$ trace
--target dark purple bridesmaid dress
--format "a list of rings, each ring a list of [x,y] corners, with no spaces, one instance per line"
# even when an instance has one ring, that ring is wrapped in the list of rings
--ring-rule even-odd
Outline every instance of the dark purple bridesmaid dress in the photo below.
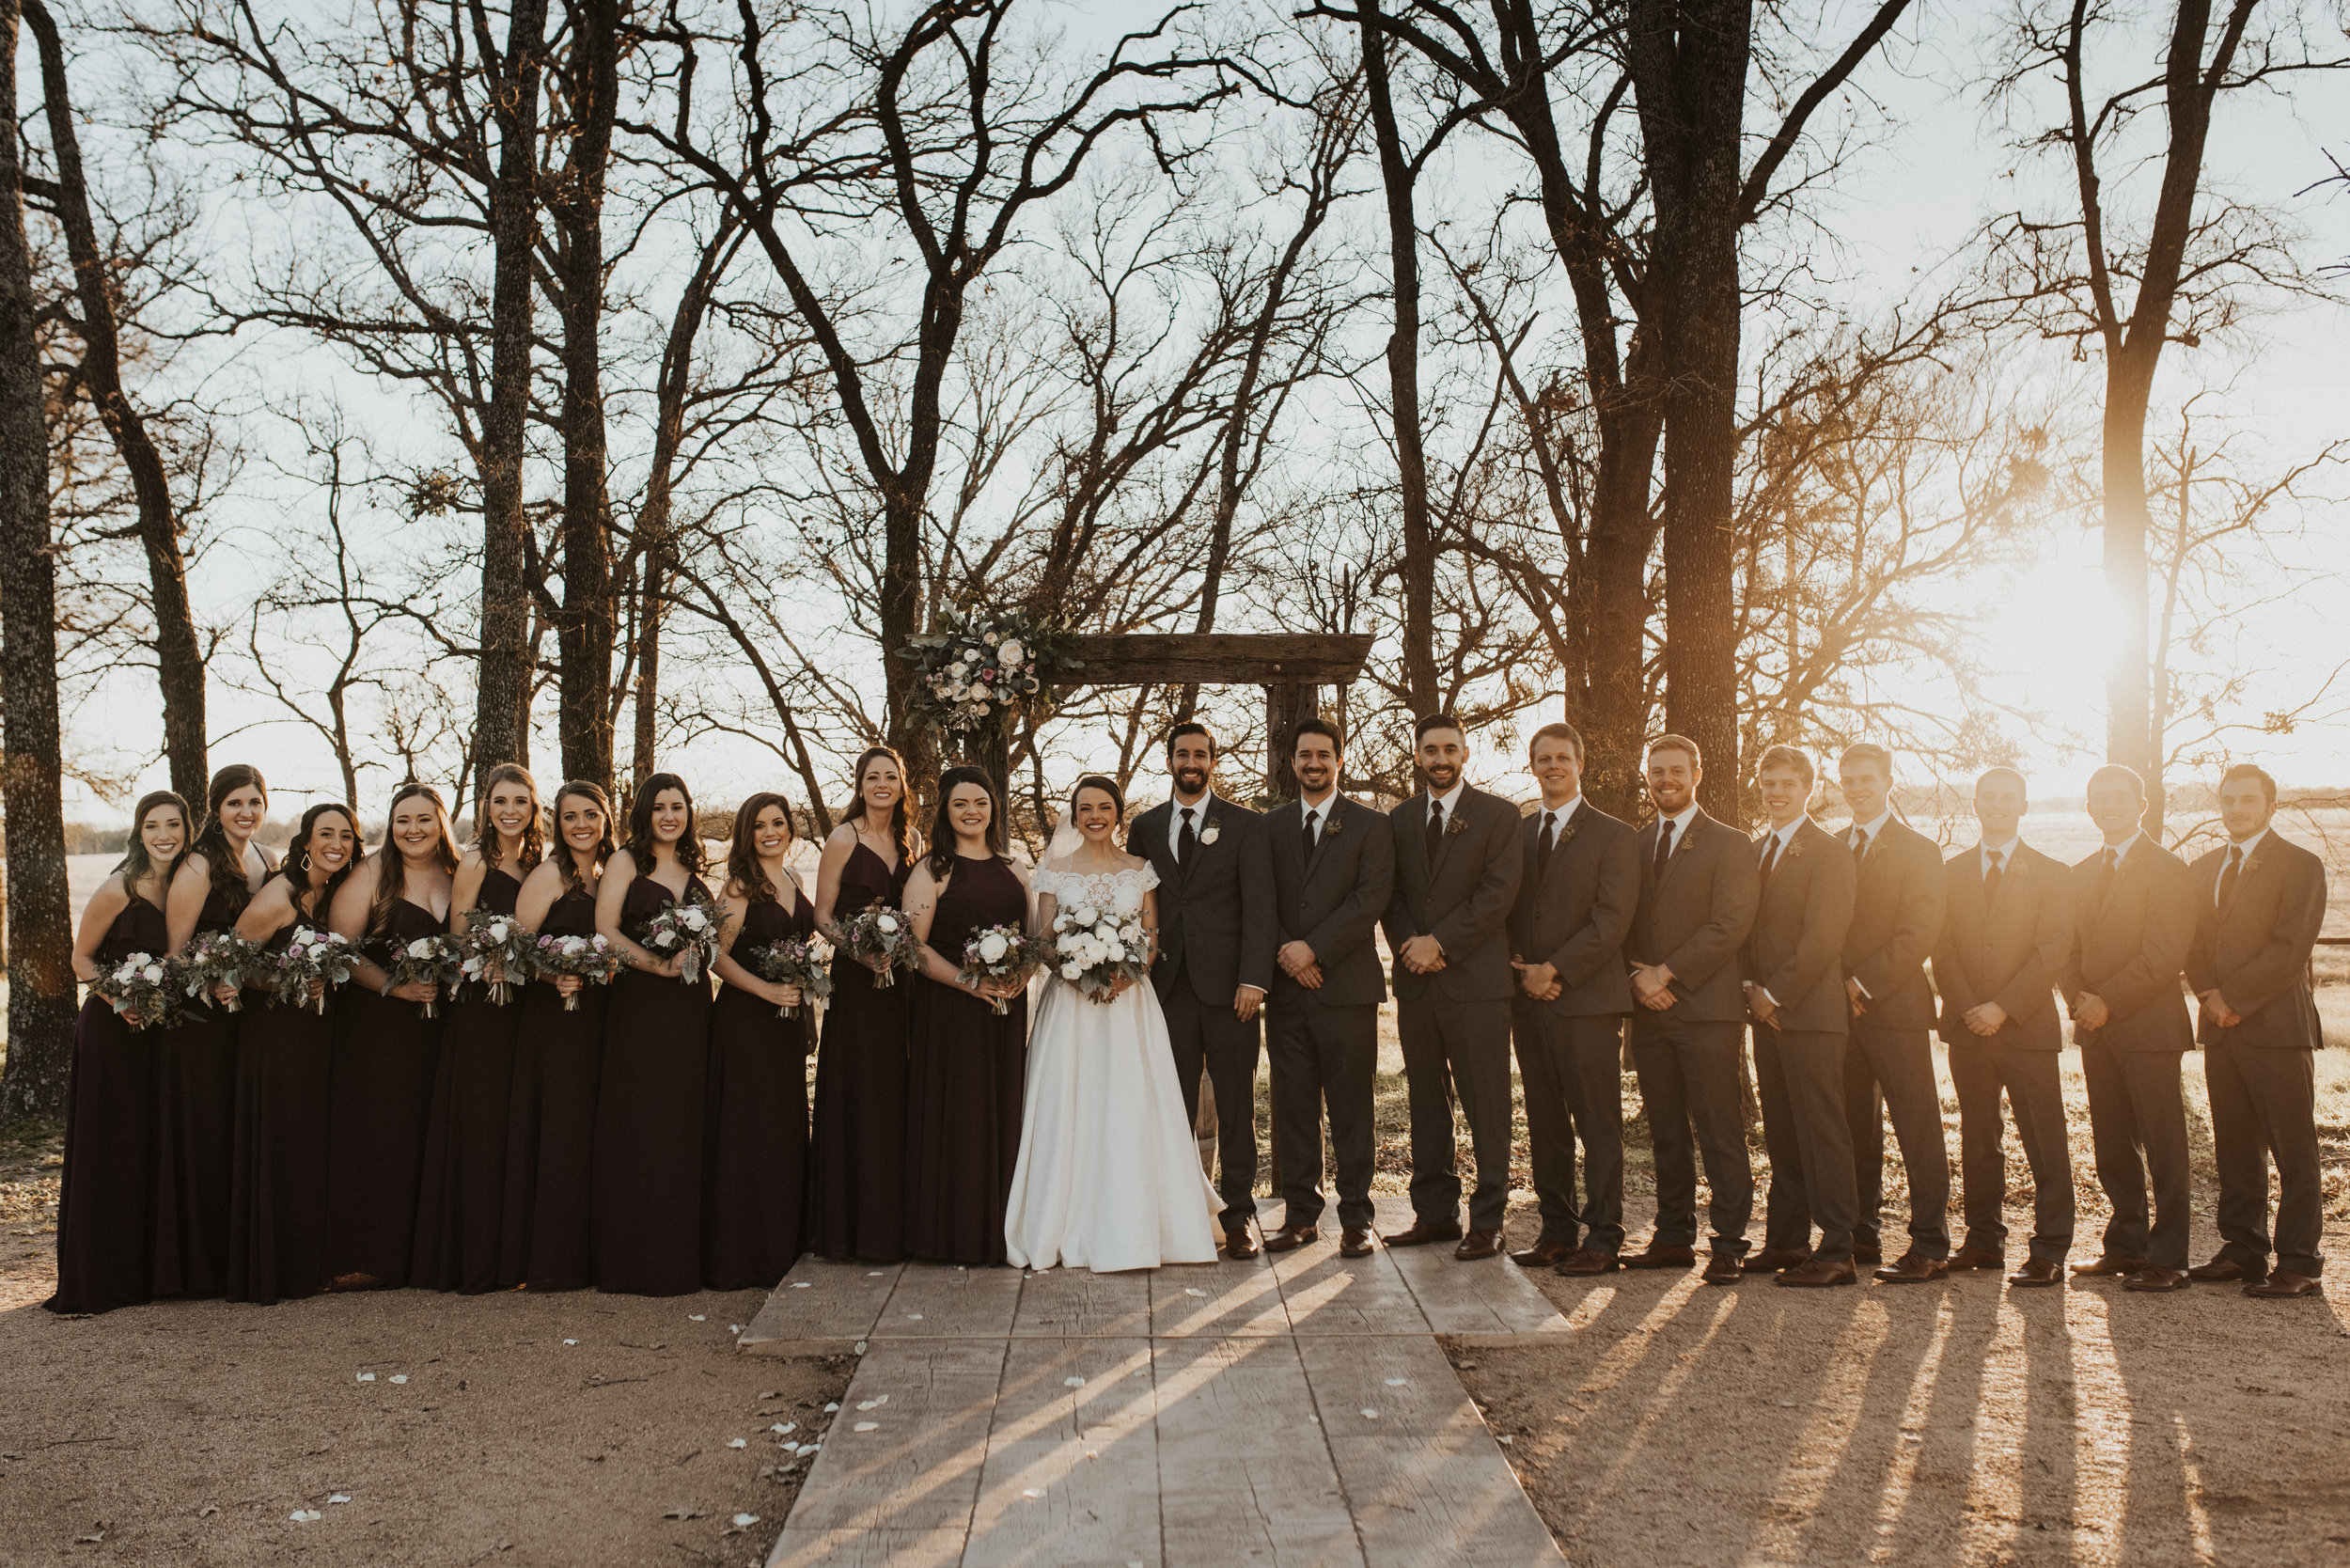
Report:
[[[597,1287],[603,1292],[655,1295],[685,1294],[700,1290],[702,1147],[712,995],[707,976],[690,982],[631,969],[611,981],[592,1156],[590,1221]],[[621,911],[624,928],[632,930],[674,901],[666,886],[640,875],[628,889]],[[688,889],[704,889],[697,877]]]
[[[907,1095],[906,1022],[916,978],[901,973],[892,987],[875,988],[872,972],[842,949],[833,961],[835,991],[822,1028],[815,1079],[809,1209],[809,1246],[825,1259],[893,1262],[907,1257],[904,1196]],[[834,914],[838,926],[874,902],[899,908],[910,865],[892,872],[879,855],[860,840],[843,869]]]
[[[584,984],[569,1011],[552,980],[533,980],[521,999],[510,1090],[498,1279],[500,1289],[526,1284],[533,1291],[582,1289],[594,1283],[589,1222],[591,1155],[600,1079],[607,986]],[[556,900],[540,928],[540,935],[594,935],[594,896],[581,891]]]
[[[975,1265],[1006,1262],[1005,1215],[1021,1141],[1028,1006],[1023,994],[999,1017],[990,1002],[954,986],[916,977],[910,1030],[906,1187],[909,1250],[916,1259]],[[1027,896],[1016,873],[1002,861],[957,858],[953,876],[937,902],[928,945],[949,963],[958,962],[967,936],[980,928],[1025,921]]]
[[[238,1035],[243,1013],[227,1011],[206,998],[187,1002],[184,1023],[160,1032],[156,1067],[156,1181],[152,1292],[157,1296],[212,1297],[223,1294],[227,1284],[237,1106]],[[209,892],[196,925],[197,936],[232,928],[242,909],[215,888]]]
[[[44,1305],[57,1313],[101,1312],[150,1299],[152,1204],[155,1199],[154,1081],[159,1030],[133,1030],[102,997],[87,996],[77,1018],[68,1105],[56,1247],[57,1290]],[[169,941],[164,913],[134,894],[100,946],[95,961],[104,970],[141,951],[161,961]]]
[[[510,1097],[521,1009],[517,995],[502,1006],[489,1001],[485,986],[446,1006],[438,1071],[427,1138],[409,1282],[414,1287],[482,1294],[498,1287]],[[513,916],[521,883],[503,870],[492,869],[482,881],[474,917]]]
[[[352,985],[343,988],[333,1014],[330,1119],[331,1145],[327,1188],[327,1269],[337,1288],[392,1288],[403,1284],[410,1262],[424,1143],[437,1070],[442,1019],[424,1017],[421,1004]],[[400,898],[389,909],[385,931],[369,937],[368,957],[386,964],[391,947],[442,932],[444,923],[428,909]]]
[[[801,1250],[808,1144],[808,1106],[806,1060],[813,1043],[812,1006],[804,1004],[797,1018],[781,1017],[777,1006],[729,984],[722,984],[713,1010],[705,1135],[704,1282],[710,1290],[769,1289],[778,1283]],[[776,901],[749,905],[733,950],[739,955],[789,937],[806,937],[814,932],[812,907],[797,896],[789,913]]]
[[[306,1006],[283,1006],[265,993],[248,989],[240,1034],[236,1154],[232,1184],[228,1299],[264,1304],[316,1294],[326,1288],[325,1235],[334,1017],[341,996],[330,991],[325,1016]],[[263,944],[272,952],[282,951],[297,931],[314,926],[300,917]]]

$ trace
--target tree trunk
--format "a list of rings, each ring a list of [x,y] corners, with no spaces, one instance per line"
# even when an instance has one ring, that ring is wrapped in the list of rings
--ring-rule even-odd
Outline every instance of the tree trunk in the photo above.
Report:
[[[662,614],[661,596],[666,588],[662,567],[662,542],[656,539],[646,543],[639,605],[639,624],[634,713],[632,783],[639,788],[655,770],[656,716],[659,693],[659,649]]]
[[[22,145],[17,94],[20,16],[17,0],[0,0],[0,737],[6,747],[0,774],[0,810],[5,810],[7,952],[9,989],[6,1073],[0,1080],[0,1118],[59,1115],[66,1105],[76,1003],[61,805],[61,744],[55,648],[55,561],[48,504],[47,440],[29,247],[24,221]]]
[[[163,458],[122,384],[118,328],[111,282],[96,239],[58,28],[39,0],[27,0],[23,14],[35,34],[40,60],[46,116],[57,173],[55,205],[75,276],[79,333],[85,347],[80,378],[130,475],[136,505],[138,533],[147,557],[163,711],[164,748],[172,789],[193,803],[203,798],[208,783],[205,666],[192,610],[178,523]]]
[[[2152,356],[2122,353],[2108,355],[2102,437],[2103,571],[2115,619],[2113,664],[2107,673],[2107,760],[2136,770],[2147,783],[2147,822],[2158,833],[2165,807],[2161,760],[2154,746],[2147,541],[2151,520],[2144,471],[2144,440],[2153,373]]]

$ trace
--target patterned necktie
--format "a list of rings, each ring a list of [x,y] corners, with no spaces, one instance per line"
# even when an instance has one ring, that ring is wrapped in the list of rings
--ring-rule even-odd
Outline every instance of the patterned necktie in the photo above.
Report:
[[[1444,827],[1444,808],[1442,802],[1431,796],[1425,828],[1425,853],[1432,864],[1440,847]]]
[[[2096,890],[2097,901],[2101,907],[2109,897],[2115,878],[2119,856],[2115,849],[2109,846],[2102,852],[2101,865],[2097,874]]]
[[[2243,852],[2241,846],[2231,845],[2229,856],[2218,880],[2215,902],[2217,907],[2224,909],[2236,886],[2239,877]]]
[[[1301,829],[1301,852],[1308,859],[1317,844],[1318,809],[1309,809],[1305,812]]]
[[[2003,853],[1997,850],[1988,850],[1989,865],[1983,878],[1983,892],[1986,904],[1995,900],[2003,879]]]
[[[1546,811],[1543,816],[1543,822],[1537,842],[1537,877],[1546,874],[1556,845],[1556,835],[1558,820],[1556,813]]]
[[[1871,838],[1865,829],[1856,828],[1853,848],[1854,858],[1856,869],[1865,862]]]
[[[1188,868],[1197,848],[1198,839],[1193,822],[1196,808],[1186,808],[1181,811],[1183,822],[1178,837],[1176,849],[1178,863]]]
[[[1659,823],[1659,831],[1653,864],[1653,873],[1659,878],[1663,875],[1671,855],[1674,823],[1671,818],[1662,818]]]

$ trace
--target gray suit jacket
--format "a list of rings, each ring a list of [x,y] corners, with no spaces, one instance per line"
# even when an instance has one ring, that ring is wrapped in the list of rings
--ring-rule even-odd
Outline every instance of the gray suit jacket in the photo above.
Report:
[[[1738,959],[1752,926],[1759,900],[1759,870],[1754,845],[1747,836],[1699,810],[1676,844],[1661,877],[1653,866],[1659,823],[1654,820],[1638,831],[1637,849],[1644,873],[1640,903],[1625,955],[1636,964],[1666,964],[1673,973],[1674,1014],[1698,1022],[1744,1022],[1746,1014]]]
[[[2108,895],[2101,902],[2097,895],[2102,848],[2072,869],[2074,936],[2060,985],[2069,1008],[2085,993],[2105,1000],[2111,1015],[2104,1029],[2075,1028],[2077,1043],[2101,1043],[2111,1049],[2182,1052],[2193,1045],[2193,1035],[2180,978],[2197,925],[2193,896],[2184,863],[2142,835],[2119,864]]]
[[[1939,1033],[1951,1049],[1967,1049],[1992,1043],[2050,1052],[2061,1047],[2061,1022],[2051,998],[2070,949],[2073,893],[2070,870],[2060,861],[2020,843],[2004,870],[1997,898],[1985,901],[1980,846],[1967,848],[1946,862],[1945,930],[1933,956],[1933,975],[1943,1006]],[[1997,1002],[2008,1016],[1996,1037],[1978,1037],[1965,1025],[1964,1014],[1983,1002]]]
[[[1778,1006],[1773,1020],[1781,1032],[1848,1033],[1850,1014],[1841,961],[1855,902],[1856,877],[1851,854],[1840,840],[1807,817],[1796,828],[1767,879],[1761,879],[1757,913],[1742,959],[1742,980],[1762,985]],[[1756,839],[1751,848],[1759,869],[1763,840]]]
[[[1888,821],[1870,843],[1865,862],[1858,867],[1854,911],[1844,946],[1844,973],[1859,981],[1868,996],[1863,1024],[1878,1028],[1932,1029],[1937,1021],[1934,996],[1924,967],[1941,935],[1947,878],[1940,850],[1933,841],[1897,819]],[[1842,844],[1847,859],[1853,855],[1848,844]]]
[[[2270,831],[2251,853],[2225,905],[2215,904],[2214,893],[2228,854],[2224,847],[2197,860],[2186,875],[2199,912],[2198,930],[2186,964],[2190,986],[2199,995],[2216,987],[2243,1022],[2224,1028],[2204,1014],[2199,1020],[2198,1039],[2203,1043],[2312,1050],[2322,1043],[2322,1032],[2309,980],[2309,960],[2326,916],[2326,886],[2323,864],[2315,855]]]
[[[1306,856],[1300,839],[1304,806],[1295,800],[1279,807],[1265,818],[1276,891],[1277,946],[1302,939],[1314,952],[1323,971],[1323,987],[1310,993],[1275,966],[1274,999],[1311,997],[1326,1005],[1378,1004],[1387,993],[1373,934],[1391,899],[1394,864],[1392,834],[1384,812],[1334,793],[1310,859]]]
[[[1530,964],[1549,963],[1558,972],[1561,989],[1556,1000],[1539,1003],[1517,991],[1517,1004],[1562,1017],[1628,1014],[1634,1004],[1622,949],[1638,905],[1641,877],[1635,829],[1586,801],[1579,803],[1553,851],[1546,872],[1537,875],[1537,846],[1543,818],[1539,810],[1524,819],[1520,831],[1524,860],[1519,892],[1509,925],[1514,955]]]
[[[1393,987],[1400,1001],[1432,997],[1452,1001],[1506,1000],[1516,992],[1506,926],[1522,874],[1518,808],[1509,801],[1465,786],[1432,862],[1424,839],[1429,799],[1423,791],[1389,815],[1395,859],[1395,886],[1384,922],[1391,950],[1415,934],[1434,934],[1446,954],[1446,967],[1431,975],[1415,974],[1397,959],[1393,968]]]
[[[1128,852],[1147,856],[1158,873],[1159,949],[1152,978],[1163,1003],[1183,977],[1202,1004],[1229,1008],[1240,984],[1246,983],[1269,992],[1275,971],[1274,887],[1262,816],[1231,802],[1210,795],[1203,820],[1195,825],[1202,839],[1190,861],[1179,864],[1172,854],[1171,829],[1179,821],[1169,801],[1138,816],[1128,835]]]

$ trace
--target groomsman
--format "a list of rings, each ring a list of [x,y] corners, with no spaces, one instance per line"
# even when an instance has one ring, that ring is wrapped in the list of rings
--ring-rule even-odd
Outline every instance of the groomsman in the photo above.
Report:
[[[1416,727],[1416,761],[1427,787],[1389,817],[1395,862],[1394,890],[1384,921],[1391,950],[1411,1124],[1413,1225],[1385,1240],[1391,1246],[1417,1246],[1459,1238],[1453,1256],[1465,1262],[1496,1256],[1507,1203],[1512,1128],[1510,1073],[1510,998],[1514,991],[1507,923],[1522,874],[1517,808],[1469,786],[1461,777],[1467,753],[1465,731],[1451,714],[1423,716]],[[1477,1176],[1464,1236],[1452,1108],[1456,1092],[1469,1127]]]
[[[1740,1280],[1754,1189],[1743,1120],[1740,1065],[1745,1011],[1738,960],[1756,916],[1760,884],[1755,847],[1745,834],[1710,817],[1695,802],[1703,764],[1696,742],[1670,733],[1652,743],[1645,777],[1656,818],[1637,838],[1644,872],[1640,902],[1626,948],[1635,999],[1630,1039],[1653,1146],[1657,1200],[1655,1230],[1645,1250],[1622,1262],[1633,1268],[1685,1268],[1696,1263],[1696,1167],[1692,1140],[1702,1155],[1710,1190],[1711,1254],[1703,1278],[1726,1286]]]
[[[1542,1216],[1542,1232],[1532,1247],[1512,1255],[1517,1262],[1579,1277],[1615,1270],[1623,1239],[1621,1067],[1623,1025],[1633,1002],[1621,950],[1639,902],[1640,868],[1635,830],[1580,797],[1583,742],[1572,726],[1554,722],[1536,730],[1529,746],[1529,767],[1540,786],[1543,805],[1519,828],[1524,867],[1509,929],[1516,980],[1512,1025],[1525,1100],[1533,1180]],[[1577,1142],[1582,1150],[1584,1205],[1575,1207]]]
[[[2106,845],[2072,869],[2074,934],[2060,985],[2074,1022],[2090,1103],[2096,1172],[2112,1209],[2099,1260],[2075,1268],[2075,1276],[2122,1276],[2126,1289],[2150,1293],[2188,1286],[2189,1160],[2179,1058],[2194,1039],[2179,979],[2197,926],[2196,894],[2183,863],[2141,831],[2145,792],[2138,774],[2111,764],[2092,774],[2087,793],[2087,812],[2102,832]],[[2148,1224],[2149,1181],[2153,1188],[2153,1225]]]
[[[1894,774],[1890,751],[1872,744],[1848,747],[1841,760],[1839,781],[1854,821],[1844,837],[1856,870],[1856,903],[1844,948],[1844,972],[1853,1025],[1845,1060],[1844,1098],[1853,1148],[1858,1204],[1854,1250],[1857,1262],[1878,1262],[1884,1159],[1882,1121],[1889,1116],[1907,1175],[1910,1193],[1909,1247],[1895,1262],[1876,1270],[1875,1278],[1891,1283],[1927,1282],[1948,1274],[1950,1171],[1929,1037],[1937,1018],[1924,966],[1941,933],[1947,877],[1936,844],[1894,817],[1889,804]]]
[[[1174,727],[1166,741],[1173,797],[1139,817],[1128,841],[1148,855],[1157,872],[1160,946],[1152,977],[1164,1010],[1188,1123],[1196,1125],[1202,1064],[1213,1083],[1218,1121],[1221,1220],[1229,1256],[1247,1259],[1258,1250],[1249,1234],[1258,1156],[1254,1111],[1259,1046],[1258,1010],[1272,982],[1276,932],[1271,858],[1261,815],[1212,792],[1217,748],[1206,726],[1190,721]]]
[[[2028,1258],[2008,1282],[2025,1288],[2060,1284],[2076,1225],[2075,1192],[2059,1067],[2061,1029],[2052,994],[2069,953],[2073,910],[2069,868],[2021,841],[2019,824],[2029,808],[2026,779],[2013,768],[1993,767],[1980,776],[1973,791],[1980,842],[1947,860],[1944,931],[1933,958],[1933,976],[1942,1002],[1939,1025],[1959,1105],[1966,1242],[1949,1263],[1953,1271],[2004,1267],[2006,1176],[2001,1096],[2005,1092],[2034,1182],[2034,1216]]]
[[[2245,1280],[2245,1294],[2277,1299],[2319,1294],[2323,1196],[2314,1113],[2312,1052],[2323,1041],[2309,978],[2309,961],[2326,911],[2324,865],[2316,855],[2269,831],[2277,798],[2274,779],[2258,766],[2241,762],[2228,769],[2219,785],[2219,808],[2231,842],[2194,862],[2187,879],[2200,917],[2186,965],[2189,983],[2197,995],[2219,1185],[2218,1226],[2224,1244],[2217,1258],[2189,1271],[2199,1280]],[[2267,1163],[2273,1153],[2280,1184],[2271,1271]]]
[[[1841,962],[1856,897],[1853,857],[1808,814],[1817,775],[1810,756],[1794,746],[1772,745],[1760,760],[1756,784],[1771,825],[1755,842],[1761,897],[1742,964],[1765,1141],[1771,1161],[1764,1249],[1744,1260],[1747,1272],[1776,1272],[1780,1285],[1822,1288],[1857,1283],[1852,1236],[1858,1207],[1843,1091],[1849,1011]]]
[[[1314,716],[1301,721],[1292,735],[1292,762],[1301,797],[1276,809],[1267,819],[1279,948],[1267,1014],[1272,1117],[1285,1213],[1281,1228],[1266,1239],[1267,1250],[1287,1251],[1317,1240],[1321,1214],[1324,1106],[1336,1167],[1341,1256],[1360,1257],[1373,1250],[1373,1116],[1378,1007],[1387,994],[1373,935],[1393,891],[1394,846],[1386,816],[1339,792],[1343,749],[1338,729]]]

